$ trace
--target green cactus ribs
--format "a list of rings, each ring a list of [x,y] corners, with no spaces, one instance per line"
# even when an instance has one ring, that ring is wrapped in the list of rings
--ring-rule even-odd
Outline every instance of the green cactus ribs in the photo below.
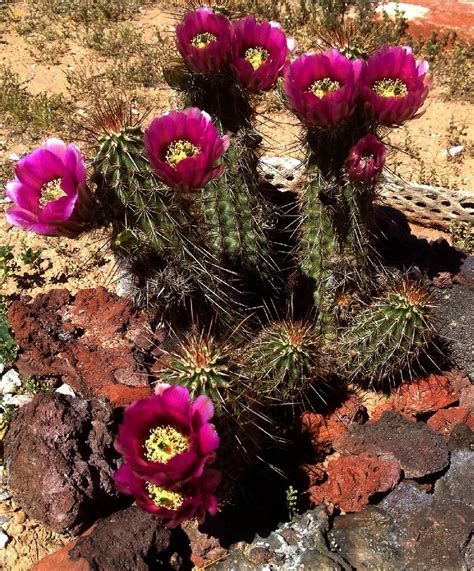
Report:
[[[262,330],[250,344],[246,351],[246,366],[248,370],[248,375],[254,379],[259,395],[271,405],[284,405],[301,403],[309,394],[310,390],[317,391],[316,385],[317,379],[322,375],[320,355],[321,337],[314,324],[299,321],[284,320],[271,323]]]
[[[160,375],[160,380],[166,383],[186,386],[193,397],[204,395],[210,398],[216,406],[219,414],[225,411],[234,411],[238,409],[238,399],[244,391],[245,385],[243,377],[239,376],[238,369],[231,346],[219,343],[213,336],[195,333],[190,333],[179,343],[174,351],[165,360]]]
[[[353,323],[342,335],[339,347],[345,367],[350,378],[360,380],[371,385],[379,385],[386,381],[392,382],[404,373],[409,372],[426,350],[433,336],[433,328],[431,320],[432,306],[431,296],[424,286],[417,284],[410,284],[404,279],[402,284],[392,288],[382,297],[356,316]]]
[[[208,243],[216,258],[239,273],[251,272],[265,280],[276,268],[271,258],[269,241],[265,229],[265,220],[270,206],[264,203],[257,186],[254,161],[249,150],[244,148],[239,140],[234,139],[226,155],[226,170],[222,177],[208,185],[203,192],[201,204],[208,236]]]

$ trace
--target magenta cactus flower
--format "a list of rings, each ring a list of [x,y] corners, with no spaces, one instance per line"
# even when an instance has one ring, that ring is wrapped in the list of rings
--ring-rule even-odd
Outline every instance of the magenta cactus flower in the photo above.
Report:
[[[386,126],[399,125],[414,117],[424,102],[432,83],[432,78],[428,73],[429,67],[428,63],[422,60],[416,61],[410,47],[392,47],[384,46],[365,62],[362,69],[360,83],[360,95],[369,116]]]
[[[165,526],[170,527],[175,527],[184,521],[196,518],[200,524],[204,521],[206,512],[214,516],[217,511],[218,507],[217,497],[213,493],[220,482],[220,474],[217,470],[206,469],[200,477],[194,478],[183,486],[166,488],[153,482],[152,477],[148,480],[139,478],[127,464],[123,464],[114,475],[115,484],[118,490],[124,494],[133,495],[138,506],[152,514],[159,516],[168,520]]]
[[[37,233],[46,235],[75,237],[81,233],[89,223],[91,202],[86,185],[86,169],[85,162],[78,148],[74,144],[66,145],[62,140],[51,138],[45,142],[43,147],[35,150],[18,161],[15,170],[15,178],[6,184],[6,195],[16,204],[7,210],[6,217],[9,223]]]
[[[204,187],[209,181],[221,175],[224,169],[224,164],[217,163],[227,149],[230,141],[227,135],[220,137],[209,115],[197,108],[188,108],[183,111],[178,111],[167,113],[153,120],[145,133],[144,140],[147,153],[155,172],[160,179],[175,190],[183,192],[192,192]]]
[[[284,88],[289,108],[304,122],[314,127],[323,128],[334,127],[350,115],[353,109],[358,90],[358,83],[362,62],[358,60],[352,62],[334,48],[324,53],[307,53],[300,56],[291,63],[285,73]]]
[[[214,413],[213,403],[206,396],[200,396],[192,402],[188,391],[185,387],[171,386],[160,393],[134,402],[125,409],[122,425],[120,425],[115,447],[122,455],[126,464],[139,477],[147,479],[157,485],[165,487],[185,482],[202,474],[205,465],[214,461],[216,450],[219,445],[219,438],[213,425],[209,423]]]
[[[224,15],[217,13],[207,7],[201,7],[194,11],[188,12],[184,15],[182,23],[177,26],[176,33],[177,47],[188,69],[198,73],[217,73],[228,62],[230,55],[231,40],[230,31],[230,21]]]
[[[284,70],[288,54],[294,49],[295,45],[293,39],[287,39],[279,24],[272,22],[257,23],[253,15],[250,15],[232,24],[232,47],[231,68],[235,77],[244,87],[253,92],[270,90],[275,84],[278,78]]]
[[[366,183],[375,182],[381,174],[385,159],[385,146],[374,136],[369,134],[359,140],[356,145],[351,148],[347,159],[345,165],[346,170],[350,179],[354,182],[361,183]]]

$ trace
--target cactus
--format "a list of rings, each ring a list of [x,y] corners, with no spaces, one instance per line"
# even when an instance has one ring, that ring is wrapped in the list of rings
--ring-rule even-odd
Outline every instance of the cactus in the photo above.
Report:
[[[256,161],[249,159],[250,150],[244,148],[241,141],[234,138],[225,158],[226,170],[223,176],[210,184],[204,189],[201,204],[208,236],[208,243],[218,261],[238,271],[249,271],[263,278],[268,277],[270,268],[275,266],[270,257],[268,238],[264,229],[265,217],[265,205],[256,184]]]
[[[313,324],[296,321],[287,320],[272,323],[265,327],[250,344],[246,351],[246,365],[248,369],[248,376],[252,376],[259,393],[259,398],[263,398],[270,404],[289,404],[304,400],[310,389],[314,388],[314,382],[321,373],[319,356],[320,342],[320,336]]]
[[[380,298],[355,317],[354,321],[341,337],[339,348],[345,368],[351,378],[366,381],[371,385],[378,385],[385,381],[389,381],[409,370],[425,351],[432,336],[431,310],[432,306],[430,294],[421,284],[410,284],[405,279],[400,286],[390,288],[384,296]]]
[[[335,312],[337,308],[336,300],[340,294],[358,290],[365,279],[370,257],[368,231],[371,206],[368,198],[348,184],[338,184],[334,181],[325,180],[318,169],[313,167],[310,171],[309,179],[300,200],[301,222],[299,236],[299,263],[302,274],[309,281],[309,285],[313,292],[313,300],[321,326],[329,331],[338,325]]]
[[[245,387],[232,353],[231,346],[219,343],[214,337],[201,334],[190,333],[179,343],[177,347],[164,361],[160,374],[160,381],[167,383],[185,386],[193,397],[204,395],[210,398],[215,404],[220,415],[224,411],[235,412],[238,408],[236,400],[240,397]]]

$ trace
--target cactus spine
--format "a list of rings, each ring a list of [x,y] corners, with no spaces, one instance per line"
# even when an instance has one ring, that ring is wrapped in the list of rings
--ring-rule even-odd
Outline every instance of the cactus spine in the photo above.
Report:
[[[386,380],[392,380],[396,374],[401,374],[409,369],[426,348],[432,335],[432,328],[430,316],[432,308],[430,295],[422,285],[410,285],[405,280],[400,287],[390,289],[387,293],[357,316],[353,323],[344,333],[340,342],[340,349],[345,367],[351,378],[358,378],[373,384],[377,384]]]

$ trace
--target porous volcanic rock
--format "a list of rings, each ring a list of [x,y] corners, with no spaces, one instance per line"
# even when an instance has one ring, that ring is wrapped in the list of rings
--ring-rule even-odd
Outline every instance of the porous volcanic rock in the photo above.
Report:
[[[381,569],[389,571],[398,571],[403,568],[423,571],[469,570],[467,562],[471,554],[468,546],[471,535],[474,509],[460,501],[435,497],[424,492],[411,483],[401,482],[377,507],[371,506],[360,512],[337,518],[329,535],[330,543],[336,551],[341,556],[356,570]]]
[[[113,295],[102,287],[79,291],[74,298],[66,289],[56,289],[35,297],[12,302],[8,311],[8,318],[21,351],[16,363],[22,377],[37,376],[58,377],[73,388],[76,393],[86,398],[108,394],[110,385],[123,385],[141,388],[141,395],[149,385],[147,370],[145,364],[147,352],[160,343],[160,336],[152,336],[147,316],[134,311],[130,301]],[[127,399],[120,398],[121,403]]]
[[[427,413],[434,412],[459,402],[459,392],[453,384],[452,379],[460,386],[461,380],[457,374],[445,373],[447,374],[437,375],[432,374],[425,378],[418,379],[413,382],[408,382],[404,383],[393,392],[387,402],[378,407],[374,412],[372,419],[375,420],[381,417],[382,413],[387,410],[394,410],[403,414],[408,417],[412,416],[416,417]],[[465,384],[470,382],[465,376],[461,376]]]
[[[362,425],[352,425],[335,444],[335,449],[339,452],[345,454],[360,454],[366,452],[373,455],[391,454],[399,463],[406,478],[418,478],[441,471],[448,465],[449,461],[448,449],[443,437],[432,430],[423,422],[412,422],[396,411],[385,411],[377,422],[372,421]]]
[[[199,529],[199,524],[194,520],[183,522],[181,527],[189,539],[191,551],[191,560],[196,568],[204,568],[216,561],[226,558],[228,554],[228,549],[222,547],[218,538],[204,532]]]
[[[69,559],[73,561],[87,561],[91,570],[104,571],[147,571],[151,569],[182,569],[183,561],[171,545],[173,532],[164,526],[162,519],[155,517],[134,505],[99,521],[87,537],[81,537],[69,552]]]
[[[16,502],[22,507],[29,517],[37,519],[55,531],[77,533],[89,526],[96,518],[109,512],[117,505],[119,496],[113,484],[112,476],[117,467],[117,455],[113,448],[113,418],[111,406],[103,399],[84,400],[56,393],[39,393],[26,405],[21,408],[12,420],[5,438],[5,453],[9,488]]]
[[[448,439],[457,425],[464,422],[471,430],[474,429],[474,416],[467,407],[450,407],[452,408],[443,409],[436,412],[433,416],[428,419],[427,424],[429,427],[437,432],[447,439]]]
[[[400,479],[400,466],[396,460],[391,457],[377,457],[364,453],[359,455],[341,456],[328,462],[327,469],[328,479],[322,484],[313,486],[308,492],[312,505],[324,503],[331,514],[337,508],[345,512],[358,512],[368,503],[370,497],[377,493],[393,489]]]
[[[452,452],[450,466],[448,472],[435,483],[435,497],[448,498],[452,498],[474,507],[474,488],[472,485],[472,479],[474,472],[474,451],[467,449],[459,449]]]
[[[320,571],[348,571],[352,568],[338,555],[329,550],[326,543],[326,536],[328,529],[328,517],[324,506],[317,506],[316,508],[296,517],[290,522],[282,525],[268,536],[264,538],[257,536],[251,544],[241,543],[235,544],[231,549],[229,557],[213,566],[212,569],[216,571],[259,571],[263,569],[274,570],[312,569]]]
[[[355,394],[351,394],[348,399],[344,402],[332,412],[324,415],[311,412],[304,412],[300,417],[302,435],[309,439],[316,454],[320,455],[330,451],[333,447],[333,442],[337,440],[345,432],[352,423],[363,423],[366,419],[366,410],[362,403],[361,399]]]
[[[472,324],[474,320],[474,289],[469,289],[463,285],[454,284],[452,288],[434,291],[435,303],[437,304],[435,325],[442,333],[444,339],[449,341],[449,354],[454,363],[465,372],[472,382],[474,382],[474,337],[472,333]]]

